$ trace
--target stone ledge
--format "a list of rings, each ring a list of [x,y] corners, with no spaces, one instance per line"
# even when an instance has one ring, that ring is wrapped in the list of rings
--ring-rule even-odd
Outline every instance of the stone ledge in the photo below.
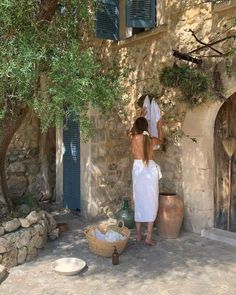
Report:
[[[124,40],[119,41],[115,46],[119,46],[117,47],[120,48],[131,46],[137,42],[144,41],[142,40],[147,40],[155,38],[162,33],[166,33],[168,29],[168,26],[166,25],[161,25],[157,27],[145,32],[137,34],[131,37]]]
[[[201,231],[201,236],[204,237],[208,238],[208,239],[222,242],[236,247],[236,233],[223,230],[215,228],[207,228],[202,230]]]

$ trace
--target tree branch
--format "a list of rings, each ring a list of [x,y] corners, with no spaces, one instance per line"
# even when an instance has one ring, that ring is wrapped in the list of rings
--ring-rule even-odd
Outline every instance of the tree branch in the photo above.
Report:
[[[187,53],[190,54],[195,53],[203,49],[212,45],[214,45],[224,41],[228,39],[235,38],[236,38],[236,35],[230,35],[232,36],[228,36],[216,41],[208,43],[207,45],[204,45],[193,50]]]
[[[220,55],[224,54],[211,46],[212,45],[207,44],[199,39],[195,34],[193,30],[189,29],[189,30],[192,34],[196,41],[201,44],[208,47],[214,51],[220,54]]]
[[[176,58],[180,59],[192,62],[192,63],[201,64],[202,62],[202,60],[200,59],[195,58],[190,55],[189,53],[182,53],[176,50],[173,50],[173,56],[178,57]]]

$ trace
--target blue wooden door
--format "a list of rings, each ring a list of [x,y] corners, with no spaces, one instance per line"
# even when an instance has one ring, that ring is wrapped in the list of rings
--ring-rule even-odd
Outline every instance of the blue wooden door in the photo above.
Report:
[[[79,130],[79,126],[77,122],[75,122],[71,119],[66,119],[66,127],[63,131],[63,141],[65,150],[63,157],[63,203],[64,207],[69,209],[76,210],[80,209],[80,149]]]

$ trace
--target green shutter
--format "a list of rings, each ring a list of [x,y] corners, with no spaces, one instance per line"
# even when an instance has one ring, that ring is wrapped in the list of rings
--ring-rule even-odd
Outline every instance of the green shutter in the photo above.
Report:
[[[98,38],[112,40],[119,40],[119,0],[98,0],[97,2],[96,17],[96,37]]]
[[[151,28],[156,26],[156,0],[126,0],[126,25],[127,27],[140,28]]]

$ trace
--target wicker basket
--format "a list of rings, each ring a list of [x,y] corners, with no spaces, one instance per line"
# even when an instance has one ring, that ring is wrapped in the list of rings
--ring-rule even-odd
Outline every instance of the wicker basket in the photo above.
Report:
[[[128,228],[124,227],[121,228],[117,226],[113,225],[109,226],[107,226],[106,230],[110,229],[118,232],[127,238],[123,239],[125,240],[121,240],[114,242],[109,242],[97,239],[93,234],[96,228],[101,228],[98,226],[91,226],[87,228],[84,232],[88,241],[90,251],[95,254],[101,256],[107,257],[111,257],[114,250],[114,246],[116,247],[119,254],[123,253],[122,252],[125,248],[129,239],[130,235],[130,231]],[[103,231],[104,233],[104,228]]]

